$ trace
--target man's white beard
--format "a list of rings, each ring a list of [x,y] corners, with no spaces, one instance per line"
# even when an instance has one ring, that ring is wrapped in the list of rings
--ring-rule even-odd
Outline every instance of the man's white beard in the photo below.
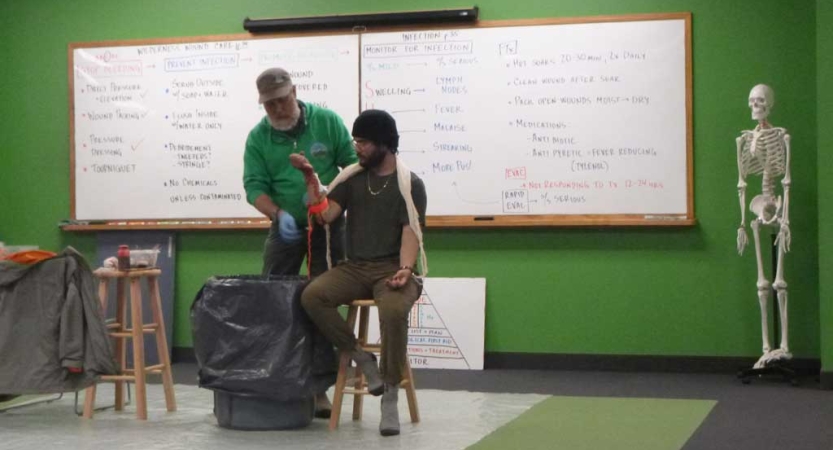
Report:
[[[290,130],[295,127],[300,117],[300,108],[297,102],[295,101],[293,110],[290,117],[286,119],[275,120],[271,116],[267,116],[272,127],[279,131],[286,131]]]

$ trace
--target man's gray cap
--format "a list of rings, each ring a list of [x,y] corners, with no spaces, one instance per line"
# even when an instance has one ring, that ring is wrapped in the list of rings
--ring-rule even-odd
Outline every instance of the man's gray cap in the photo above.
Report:
[[[293,85],[291,78],[288,72],[281,68],[270,68],[261,73],[258,77],[256,83],[259,94],[259,103],[262,104],[270,100],[283,97],[287,95],[291,92]]]

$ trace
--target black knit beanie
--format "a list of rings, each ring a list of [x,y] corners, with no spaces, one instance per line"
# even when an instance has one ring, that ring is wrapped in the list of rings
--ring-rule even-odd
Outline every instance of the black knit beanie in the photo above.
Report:
[[[397,130],[395,119],[385,111],[372,109],[363,111],[356,119],[353,124],[352,135],[355,138],[366,139],[375,143],[386,145],[392,153],[397,153],[399,136]]]

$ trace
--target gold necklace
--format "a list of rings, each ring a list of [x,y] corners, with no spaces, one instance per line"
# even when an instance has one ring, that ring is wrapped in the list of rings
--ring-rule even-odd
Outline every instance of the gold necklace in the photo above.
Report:
[[[368,191],[372,196],[376,196],[380,194],[388,185],[391,179],[393,174],[387,176],[387,178],[384,184],[379,190],[375,192],[371,189],[370,184],[369,177],[370,171],[366,172],[367,187]]]

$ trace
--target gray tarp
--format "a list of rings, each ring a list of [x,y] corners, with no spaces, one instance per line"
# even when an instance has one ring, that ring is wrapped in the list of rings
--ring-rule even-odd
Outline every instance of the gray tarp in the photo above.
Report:
[[[96,280],[84,258],[69,246],[59,256],[31,265],[21,265],[9,262],[0,262],[0,394],[30,394],[75,391],[91,385],[97,375],[117,373],[118,367],[113,357],[98,298]],[[70,369],[80,369],[80,373],[72,373]]]

